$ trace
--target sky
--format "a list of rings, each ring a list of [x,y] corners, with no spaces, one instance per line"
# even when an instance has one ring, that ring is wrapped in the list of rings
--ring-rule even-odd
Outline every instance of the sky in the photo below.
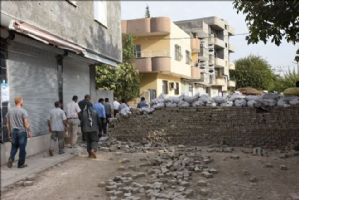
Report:
[[[245,20],[245,16],[237,13],[235,9],[233,9],[232,1],[123,1],[121,3],[121,18],[125,20],[130,19],[141,18],[145,16],[145,9],[148,4],[151,17],[168,16],[174,21],[184,20],[204,17],[215,16],[225,19],[235,30],[236,34],[248,33],[248,29]],[[276,72],[281,73],[296,67],[294,60],[295,55],[298,45],[294,45],[285,41],[279,46],[269,43],[265,44],[261,42],[257,44],[250,44],[248,45],[244,35],[237,35],[230,38],[230,42],[236,49],[235,53],[231,53],[231,61],[233,61],[247,56],[251,54],[260,56],[267,60],[272,67]]]

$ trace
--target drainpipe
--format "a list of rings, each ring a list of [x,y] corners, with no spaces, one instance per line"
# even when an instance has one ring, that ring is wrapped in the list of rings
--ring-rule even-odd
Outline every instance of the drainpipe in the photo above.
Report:
[[[63,103],[63,61],[66,56],[68,56],[68,52],[66,51],[65,50],[63,55],[60,54],[56,56],[57,64],[57,73],[58,91],[58,96],[59,102]]]

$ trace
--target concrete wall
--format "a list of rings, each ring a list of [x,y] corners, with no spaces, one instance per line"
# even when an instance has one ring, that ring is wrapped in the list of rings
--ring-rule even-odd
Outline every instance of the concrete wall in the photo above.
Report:
[[[123,117],[119,117],[110,134],[120,140],[141,141],[146,140],[154,142],[163,142],[171,144],[200,145],[222,144],[234,146],[274,148],[283,148],[289,145],[298,144],[299,130],[299,114],[298,107],[281,108],[276,107],[267,112],[262,112],[254,108],[220,107],[182,108],[165,108],[160,110],[156,110],[152,115],[146,115],[134,114],[127,118]]]
[[[120,1],[107,1],[107,28],[94,20],[93,5],[93,1],[76,1],[76,6],[74,6],[67,1],[62,1],[1,1],[1,12],[38,27],[63,38],[74,42],[88,49],[111,58],[117,61],[121,61],[121,43],[120,6]]]
[[[181,79],[178,77],[173,76],[169,75],[162,74],[158,74],[157,81],[157,96],[158,96],[163,93],[162,88],[163,82],[164,80],[168,81],[168,96],[179,96],[181,93],[181,87],[182,87],[181,83]],[[169,83],[171,82],[175,82],[179,83],[179,94],[176,95],[174,89],[170,89]]]
[[[140,77],[141,77],[140,82],[140,96],[144,95],[143,94],[151,89],[153,89],[157,90],[157,84],[158,86],[157,79],[157,74],[155,73],[148,73],[144,74],[141,74]]]
[[[169,36],[148,36],[144,37],[135,37],[134,39],[134,43],[138,45],[141,45],[141,57],[145,57],[164,56],[169,56],[170,54],[170,47],[169,49],[170,44],[169,40]]]
[[[186,77],[191,77],[191,69],[192,61],[191,64],[186,64],[186,56],[185,52],[186,50],[190,52],[190,59],[191,57],[191,51],[192,53],[191,46],[191,40],[187,39],[177,39],[173,40],[170,40],[170,48],[171,66],[171,71],[177,74],[180,74]],[[170,38],[188,38],[191,36],[185,32],[173,23],[171,26],[171,31]],[[175,45],[177,45],[181,46],[181,50],[182,58],[180,61],[175,60]]]

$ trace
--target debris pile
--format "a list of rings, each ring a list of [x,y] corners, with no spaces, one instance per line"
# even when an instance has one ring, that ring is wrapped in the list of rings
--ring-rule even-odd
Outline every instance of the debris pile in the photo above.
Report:
[[[107,194],[111,200],[118,199],[134,200],[143,199],[203,199],[207,197],[210,192],[207,188],[209,179],[213,178],[218,171],[215,169],[210,167],[209,164],[214,161],[209,155],[203,155],[199,150],[201,149],[194,149],[186,148],[183,144],[176,147],[163,148],[152,155],[150,154],[145,157],[140,159],[141,163],[137,166],[131,166],[127,167],[133,171],[129,172],[126,171],[117,176],[113,177],[106,181],[98,184],[99,187],[104,187]],[[192,190],[192,179],[197,177],[197,190]],[[121,159],[120,164],[122,165],[129,162],[125,161],[128,159]],[[126,167],[121,166],[119,170],[125,170]]]

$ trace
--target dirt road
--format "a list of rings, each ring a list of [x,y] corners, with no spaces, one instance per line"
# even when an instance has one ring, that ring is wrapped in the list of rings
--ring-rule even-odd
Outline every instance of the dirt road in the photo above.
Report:
[[[249,153],[242,153],[239,149],[232,153],[228,153],[212,152],[214,153],[203,152],[214,160],[210,165],[219,172],[212,178],[207,180],[210,193],[209,197],[202,197],[197,194],[189,199],[208,199],[233,200],[235,199],[248,200],[260,199],[265,200],[292,200],[297,199],[298,193],[298,156],[293,156],[289,158],[280,158],[281,153],[272,153],[268,156],[254,156]],[[56,167],[50,169],[38,175],[33,186],[15,188],[3,194],[2,199],[7,200],[15,200],[19,199],[23,200],[65,200],[80,199],[84,200],[103,199],[108,199],[103,188],[98,187],[98,183],[123,173],[123,171],[118,171],[118,168],[123,165],[126,167],[134,165],[139,166],[141,158],[148,156],[154,155],[154,153],[122,153],[119,155],[112,153],[100,152],[97,160],[90,160],[85,157],[76,157]],[[193,175],[191,183],[191,189],[198,191],[197,181],[202,178],[197,175]],[[118,162],[124,158],[131,160],[126,165]],[[136,181],[144,184],[149,177],[143,177]],[[143,168],[138,167],[137,171],[143,172],[147,172],[149,167]],[[240,159],[231,159],[230,155],[238,154]],[[281,170],[280,165],[286,165],[288,170]],[[272,166],[265,167],[267,164]],[[252,176],[256,179],[251,180]],[[126,172],[132,170],[126,169]]]

